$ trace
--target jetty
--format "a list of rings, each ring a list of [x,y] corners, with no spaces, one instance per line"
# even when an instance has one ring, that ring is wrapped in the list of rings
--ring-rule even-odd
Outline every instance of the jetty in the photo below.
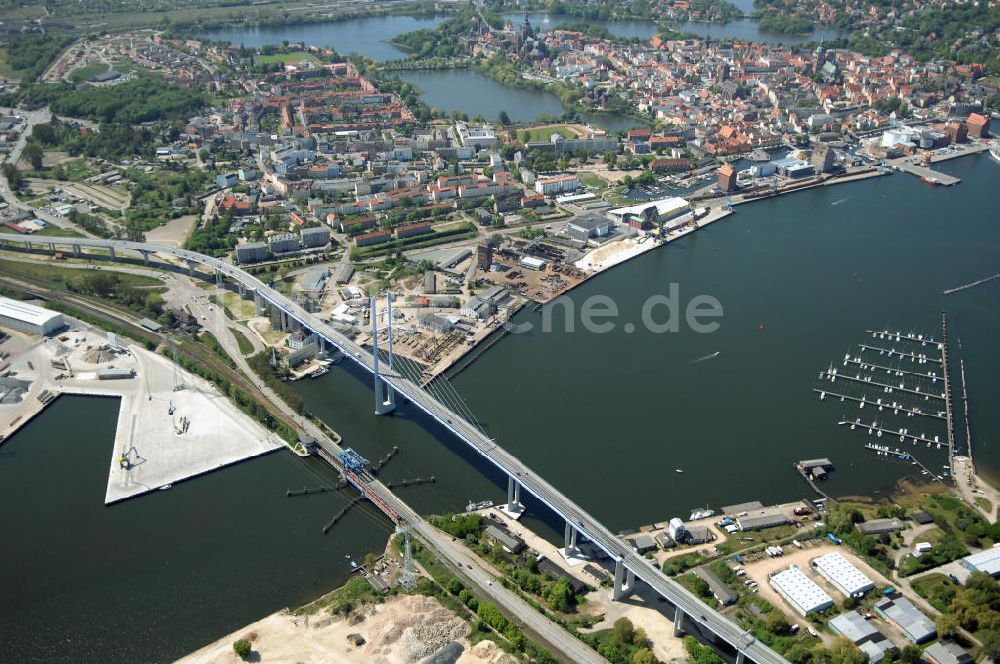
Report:
[[[821,399],[827,396],[838,398],[842,401],[851,401],[859,403],[859,408],[863,408],[868,405],[881,410],[887,409],[896,413],[896,411],[904,413],[908,417],[918,416],[938,419],[943,420],[947,419],[945,411],[938,411],[934,413],[926,413],[917,408],[907,408],[900,404],[891,404],[881,403],[877,400],[871,400],[866,396],[858,397],[832,392],[818,388],[813,388],[813,391],[821,395]]]
[[[850,428],[867,429],[870,435],[880,433],[898,437],[904,443],[908,438],[912,444],[919,442],[939,446],[943,444],[939,439],[930,439],[923,433],[917,435],[909,433],[907,429],[903,429],[906,433],[879,426],[876,421],[869,423],[860,422],[860,418],[853,421],[845,420],[838,421],[838,424],[842,426],[850,426]]]
[[[929,343],[934,344],[941,344],[936,340],[931,335],[925,336],[921,334],[905,333],[898,331],[894,332],[887,330],[880,331],[869,329],[865,331],[873,336],[871,338],[894,340],[897,342],[904,341],[911,341],[925,346]]]
[[[872,369],[877,370],[883,370],[888,374],[894,374],[898,376],[905,375],[909,375],[917,377],[931,379],[933,383],[942,378],[935,372],[931,372],[921,373],[903,369],[888,367],[868,362],[863,362],[857,357],[853,358],[844,359],[844,365],[853,364],[864,370]]]
[[[928,392],[921,392],[919,386],[911,389],[904,386],[903,381],[896,385],[892,385],[872,380],[871,376],[862,377],[859,372],[853,376],[846,374],[841,374],[834,372],[824,372],[820,374],[821,379],[825,379],[834,382],[839,379],[856,382],[883,388],[886,393],[892,393],[897,391],[918,396],[923,396],[925,400],[932,399],[945,400],[945,393],[935,394]]]
[[[961,179],[932,169],[926,166],[907,160],[900,160],[894,164],[899,170],[910,173],[918,177],[923,181],[929,184],[948,186],[958,184]]]
[[[968,289],[970,289],[976,286],[990,282],[994,280],[1000,279],[1000,273],[992,275],[954,288],[948,289],[943,291],[943,295],[948,295]]]
[[[904,461],[914,461],[913,457],[910,453],[903,452],[898,449],[891,449],[887,446],[880,446],[870,442],[865,445],[865,448],[876,452],[881,455],[892,456]]]
[[[877,351],[882,355],[888,354],[889,357],[896,355],[902,358],[907,358],[915,362],[922,360],[941,364],[943,360],[926,356],[926,354],[915,354],[893,348],[885,348],[863,344],[858,344],[862,351]]]
[[[942,341],[941,345],[942,355],[941,363],[945,388],[945,408],[947,427],[949,470],[953,470],[951,466],[955,452],[954,447],[954,433],[952,401],[950,382],[948,368],[947,323],[947,316],[946,312],[941,312]]]

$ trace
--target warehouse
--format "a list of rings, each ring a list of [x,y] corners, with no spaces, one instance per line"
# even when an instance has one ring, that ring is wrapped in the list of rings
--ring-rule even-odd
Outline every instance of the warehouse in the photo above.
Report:
[[[63,314],[4,297],[0,297],[0,326],[38,335],[48,335],[65,327]]]
[[[510,533],[494,525],[488,525],[485,530],[484,533],[487,538],[499,545],[506,551],[513,554],[518,553],[525,548],[525,544],[521,539]]]
[[[899,519],[893,518],[882,518],[867,521],[857,524],[858,530],[864,534],[869,535],[874,535],[902,530],[905,526]]]
[[[698,567],[695,571],[696,575],[706,582],[715,599],[719,602],[720,606],[728,606],[736,603],[738,597],[726,583],[711,570],[705,567]]]
[[[770,584],[800,615],[804,616],[811,612],[819,613],[833,605],[833,599],[813,581],[806,576],[799,568],[793,566],[788,569],[775,575],[770,578]]]
[[[935,623],[917,609],[909,600],[904,597],[887,598],[875,604],[874,609],[878,614],[893,624],[904,633],[906,637],[918,644],[933,639],[936,635]]]
[[[965,557],[961,561],[962,565],[972,572],[979,572],[987,574],[994,577],[1000,576],[1000,547],[995,547]]]
[[[833,552],[814,559],[813,564],[820,573],[832,583],[835,588],[846,596],[856,596],[864,593],[874,588],[875,584],[838,552]]]
[[[787,515],[779,511],[769,510],[758,512],[737,518],[737,524],[741,530],[746,531],[763,529],[786,524],[789,522]]]
[[[870,664],[875,664],[882,661],[883,657],[888,654],[894,656],[897,649],[890,641],[857,611],[849,611],[830,620],[828,624],[833,631],[850,641],[867,656]]]
[[[971,664],[974,660],[967,651],[953,641],[943,640],[945,641],[939,641],[926,648],[923,653],[924,657],[933,664]]]

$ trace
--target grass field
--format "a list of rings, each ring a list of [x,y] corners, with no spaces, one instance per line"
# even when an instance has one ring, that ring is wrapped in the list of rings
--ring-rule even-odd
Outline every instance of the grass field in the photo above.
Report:
[[[137,288],[165,288],[162,281],[154,278],[136,274],[119,272],[106,268],[101,270],[65,268],[50,264],[33,263],[18,261],[0,260],[0,269],[17,273],[19,278],[48,286],[61,286],[65,284],[79,287],[87,277],[112,273],[121,285]]]
[[[68,78],[75,83],[81,83],[89,80],[95,76],[107,72],[110,67],[105,63],[92,63],[71,71]]]
[[[538,127],[526,130],[522,130],[517,132],[519,138],[523,137],[525,131],[528,132],[530,141],[549,141],[553,133],[559,133],[566,139],[577,137],[577,132],[566,125],[551,125],[543,127]]]
[[[245,334],[237,330],[231,330],[232,333],[238,344],[241,353],[247,355],[252,352],[254,348],[252,344]]]
[[[284,63],[307,61],[318,65],[320,62],[316,57],[309,53],[301,52],[292,52],[290,53],[277,53],[266,55],[259,55],[255,57],[256,64],[261,64]]]
[[[943,613],[947,611],[950,604],[956,593],[957,585],[943,574],[931,573],[912,581],[912,586],[917,593],[926,599],[930,604]]]
[[[66,229],[51,225],[49,225],[33,234],[37,236],[60,237],[85,237],[82,233],[72,229]]]
[[[606,188],[609,185],[607,181],[592,173],[586,172],[580,172],[578,174],[580,182],[584,185],[599,190]]]

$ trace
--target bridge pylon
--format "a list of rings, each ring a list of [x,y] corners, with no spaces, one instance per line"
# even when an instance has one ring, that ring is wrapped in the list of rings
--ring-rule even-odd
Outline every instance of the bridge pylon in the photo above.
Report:
[[[380,375],[378,339],[379,339],[377,298],[373,296],[370,300],[370,315],[372,327],[373,361],[375,401],[375,414],[380,415],[388,414],[395,410],[395,391]],[[389,343],[391,352],[391,316],[389,320]],[[388,311],[391,315],[391,298]],[[390,353],[390,369],[392,363]]]

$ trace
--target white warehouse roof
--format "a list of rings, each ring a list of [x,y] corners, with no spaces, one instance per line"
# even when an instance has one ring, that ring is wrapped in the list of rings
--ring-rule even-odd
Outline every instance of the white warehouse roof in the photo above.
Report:
[[[851,563],[840,552],[832,552],[814,559],[813,563],[816,567],[839,591],[849,596],[866,592],[874,587],[874,583]]]
[[[643,211],[651,207],[655,206],[660,217],[670,217],[685,209],[689,208],[690,204],[687,200],[679,197],[671,197],[663,199],[641,203],[634,205],[610,210],[607,214],[620,220],[630,214],[637,215],[641,215]]]
[[[61,319],[62,315],[61,313],[11,299],[4,297],[0,297],[0,316],[6,317],[24,322],[33,325],[44,327],[46,324],[55,319]]]
[[[962,559],[962,564],[971,571],[985,573],[995,577],[1000,575],[1000,547],[995,547],[968,556]]]
[[[803,616],[812,611],[819,612],[833,605],[833,599],[813,581],[806,576],[798,567],[793,566],[788,569],[771,577],[770,584]]]

